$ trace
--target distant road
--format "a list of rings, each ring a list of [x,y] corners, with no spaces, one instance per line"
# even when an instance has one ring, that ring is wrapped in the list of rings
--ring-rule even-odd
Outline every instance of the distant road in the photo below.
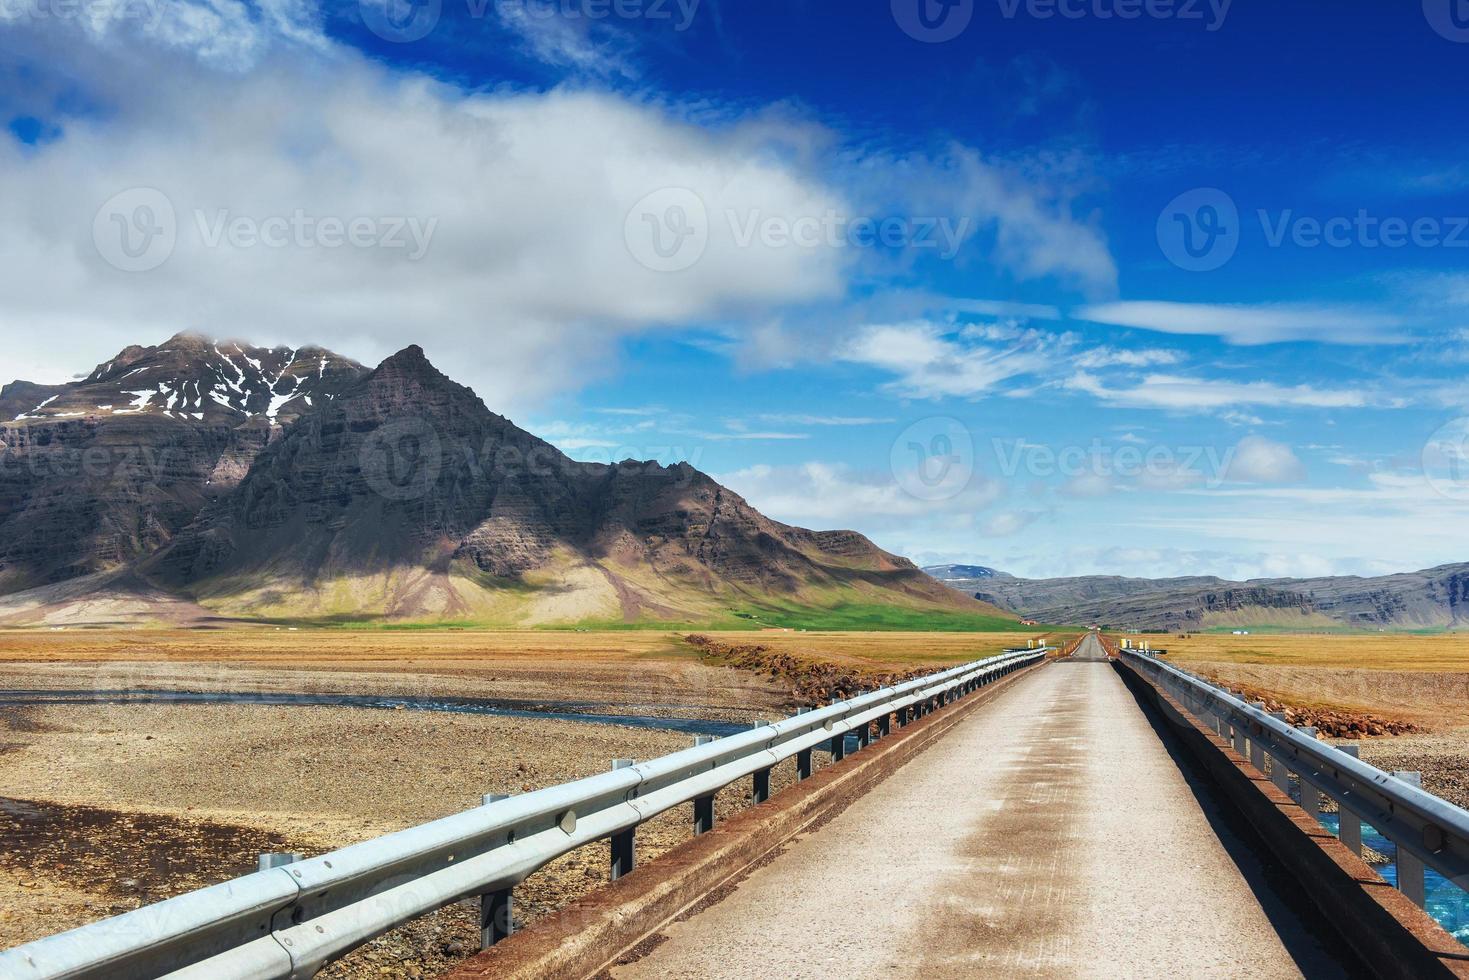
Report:
[[[1097,661],[1104,662],[1108,660],[1106,651],[1100,642],[1096,633],[1089,632],[1084,638],[1081,644],[1072,655],[1072,659],[1078,661]]]
[[[1248,850],[1217,824],[1213,802],[1201,802],[1120,679],[1092,636],[1077,657],[1026,676],[813,835],[801,838],[722,900],[666,930],[667,939],[644,958],[611,971],[618,980],[720,977],[1328,977],[1342,974],[1317,941],[1270,890]]]

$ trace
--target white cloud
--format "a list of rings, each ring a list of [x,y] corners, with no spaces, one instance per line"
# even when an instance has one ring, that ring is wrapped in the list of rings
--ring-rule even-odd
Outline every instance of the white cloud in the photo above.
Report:
[[[980,526],[981,533],[989,537],[1003,537],[1016,534],[1023,530],[1044,515],[1044,511],[1029,511],[1017,510],[998,513],[983,521]]]
[[[1149,301],[1124,301],[1086,306],[1073,311],[1074,318],[1112,325],[1145,329],[1174,334],[1219,336],[1234,344],[1253,345],[1305,340],[1343,344],[1401,343],[1407,340],[1403,319],[1394,315],[1339,308],[1284,305],[1226,305]]]
[[[891,423],[896,420],[890,417],[828,416],[802,414],[763,414],[758,417],[763,421],[775,424],[844,427],[866,426]]]
[[[1061,488],[1061,493],[1066,496],[1076,498],[1093,498],[1105,496],[1113,490],[1113,482],[1111,478],[1100,473],[1090,472],[1079,474],[1068,480]]]
[[[470,95],[419,77],[399,77],[344,53],[325,71],[288,58],[242,78],[202,70],[160,53],[155,77],[141,75],[116,116],[67,119],[64,137],[31,152],[10,140],[0,147],[0,187],[16,207],[0,232],[0,257],[8,272],[0,286],[16,361],[47,362],[70,373],[110,356],[127,343],[156,342],[183,328],[273,342],[319,342],[370,362],[411,341],[500,410],[521,409],[611,368],[610,345],[630,333],[773,305],[842,297],[848,258],[834,249],[740,247],[714,222],[703,259],[680,274],[659,274],[635,262],[624,238],[624,220],[636,201],[661,186],[693,187],[713,211],[764,206],[802,213],[841,204],[841,196],[781,161],[779,150],[752,137],[741,120],[698,126],[671,109],[590,92]],[[261,221],[299,214],[315,219],[437,222],[421,260],[387,248],[209,245],[209,232],[222,215]],[[109,266],[93,243],[94,217],[112,196],[133,187],[154,188],[169,200],[177,217],[177,243],[167,261],[151,271],[128,273]],[[69,350],[53,343],[57,336],[74,338]]]
[[[1109,384],[1086,372],[1079,372],[1068,381],[1070,387],[1113,404],[1132,407],[1204,412],[1243,406],[1263,406],[1301,408],[1361,408],[1375,405],[1389,407],[1402,404],[1401,399],[1379,399],[1359,389],[1323,389],[1308,385],[1284,386],[1265,381],[1241,382],[1159,374],[1146,375],[1123,384]]]
[[[1007,380],[1048,369],[1053,361],[1046,351],[1055,339],[1029,330],[1017,342],[1002,344],[967,344],[944,332],[944,327],[924,320],[907,323],[864,326],[837,354],[842,359],[875,367],[898,376],[885,387],[904,397],[931,399],[946,397],[975,397],[991,391]]]
[[[865,474],[845,465],[821,462],[810,462],[794,466],[776,466],[761,464],[716,476],[719,481],[737,492],[764,513],[779,520],[819,528],[854,526],[859,529],[903,526],[906,531],[911,524],[927,518],[951,523],[954,514],[971,514],[986,507],[1002,496],[1003,488],[996,482],[976,474],[962,492],[946,500],[926,500],[908,493],[891,474]]]
[[[230,0],[200,6],[179,1],[164,3],[160,26],[76,28],[26,23],[0,45],[47,68],[35,91],[68,91],[71,102],[95,101],[105,111],[54,118],[63,135],[39,148],[0,145],[0,189],[15,206],[0,233],[0,301],[18,338],[6,354],[51,376],[83,369],[130,343],[155,342],[182,328],[273,343],[319,342],[371,364],[411,340],[500,411],[524,411],[614,369],[616,343],[631,334],[703,323],[752,340],[768,365],[810,356],[811,348],[792,343],[778,324],[782,310],[838,309],[892,257],[862,249],[741,243],[726,216],[931,215],[969,218],[993,243],[992,261],[1016,278],[1054,278],[1105,293],[1116,272],[1099,232],[1071,216],[1068,175],[995,163],[961,146],[934,157],[895,157],[846,146],[826,127],[783,110],[737,110],[579,90],[472,92],[390,68],[322,38],[317,8],[302,0],[274,0],[249,10]],[[177,242],[166,262],[152,271],[127,273],[108,266],[92,242],[94,222],[105,202],[134,187],[160,191],[176,214]],[[656,273],[634,261],[624,234],[631,208],[664,187],[691,189],[709,214],[707,248],[692,268]],[[433,229],[420,259],[388,248],[265,246],[210,239],[223,222],[292,220],[411,222]],[[913,370],[896,388],[972,394],[1042,363],[1034,351],[964,349]],[[526,38],[547,58],[590,64],[598,54],[539,25]],[[871,336],[862,357],[903,358]],[[1015,307],[1012,312],[1052,315],[1050,308]],[[66,351],[51,338],[74,338]]]
[[[1176,364],[1183,360],[1183,356],[1180,352],[1163,349],[1127,349],[1108,347],[1100,347],[1082,352],[1075,357],[1074,362],[1079,368],[1094,369],[1118,366],[1136,368]]]
[[[135,40],[181,52],[205,65],[229,71],[245,71],[258,65],[273,49],[298,45],[325,53],[332,45],[323,32],[320,11],[314,4],[300,0],[265,0],[253,5],[235,0],[112,0],[70,5],[70,16],[61,4],[27,3],[0,3],[0,23],[19,31],[50,32],[53,40],[71,43],[81,40],[114,48]]]
[[[1251,435],[1244,438],[1232,449],[1226,477],[1232,481],[1260,483],[1277,483],[1298,481],[1306,476],[1304,466],[1289,446],[1263,437]]]
[[[537,60],[554,67],[572,69],[597,77],[621,76],[629,79],[636,78],[638,73],[631,61],[632,41],[628,35],[605,22],[595,21],[588,17],[570,17],[562,15],[556,6],[536,0],[500,1],[493,4],[501,23],[519,37],[526,52]]]

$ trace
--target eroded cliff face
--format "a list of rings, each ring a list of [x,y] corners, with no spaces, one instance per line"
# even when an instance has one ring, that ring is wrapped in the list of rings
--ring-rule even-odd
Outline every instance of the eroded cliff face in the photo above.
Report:
[[[7,385],[0,402],[6,413],[0,423],[0,594],[117,568],[165,546],[211,500],[237,486],[260,451],[302,412],[329,400],[364,371],[355,362],[316,348],[301,352],[218,344],[193,335],[179,335],[156,347],[129,347],[78,382],[61,386]]]

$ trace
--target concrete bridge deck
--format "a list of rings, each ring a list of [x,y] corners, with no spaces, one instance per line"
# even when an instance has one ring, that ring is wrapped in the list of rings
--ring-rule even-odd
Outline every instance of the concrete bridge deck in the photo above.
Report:
[[[1026,976],[1087,977],[1319,977],[1344,975],[1341,967],[1272,887],[1249,848],[1234,838],[1217,806],[1179,766],[1092,636],[1077,657],[1024,677],[945,736],[941,751],[927,750],[819,830],[794,842],[770,864],[753,872],[726,897],[664,931],[665,938],[640,960],[611,970],[617,980],[678,977]]]

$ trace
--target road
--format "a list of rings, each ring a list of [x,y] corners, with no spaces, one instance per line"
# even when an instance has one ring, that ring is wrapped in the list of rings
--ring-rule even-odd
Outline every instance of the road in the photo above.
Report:
[[[1307,926],[1293,916],[1208,795],[1200,797],[1116,672],[1090,637],[1073,661],[1061,661],[1024,677],[821,829],[797,841],[718,902],[665,930],[666,938],[641,960],[613,969],[616,980],[680,977],[1161,977],[1316,977],[1342,975]]]

